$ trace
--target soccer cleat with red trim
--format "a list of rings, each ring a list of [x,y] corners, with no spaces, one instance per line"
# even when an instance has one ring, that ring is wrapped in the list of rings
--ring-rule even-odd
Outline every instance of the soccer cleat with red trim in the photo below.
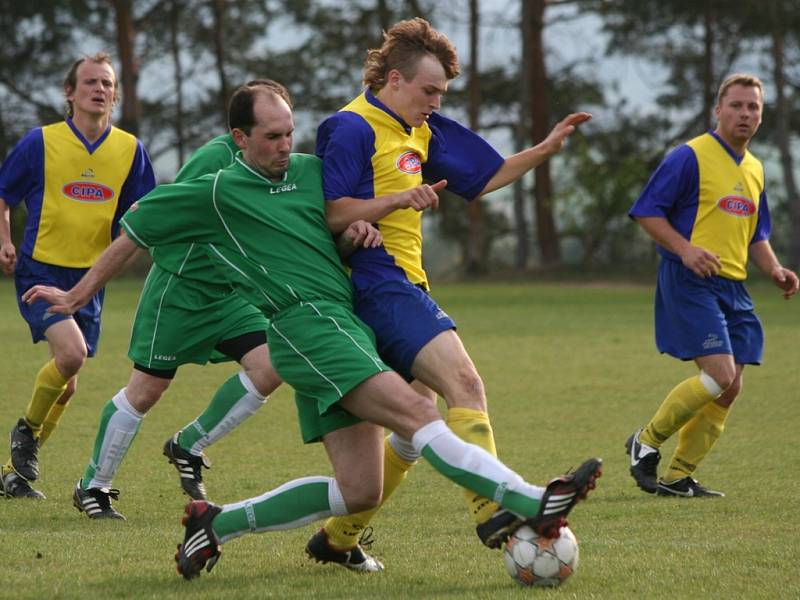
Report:
[[[189,502],[184,509],[185,515],[181,520],[185,528],[185,534],[183,543],[178,545],[175,557],[178,573],[188,580],[200,575],[204,567],[209,573],[218,560],[221,554],[220,543],[212,527],[212,521],[223,510],[218,506],[202,500]]]
[[[498,549],[518,527],[524,524],[530,526],[538,535],[553,539],[558,537],[560,529],[568,525],[566,517],[576,504],[587,497],[589,491],[595,489],[597,478],[602,475],[602,460],[598,458],[591,458],[582,463],[576,470],[554,479],[549,482],[542,497],[538,514],[529,518],[522,517],[506,509],[499,510],[489,519],[477,526],[476,531],[482,542],[489,548]]]

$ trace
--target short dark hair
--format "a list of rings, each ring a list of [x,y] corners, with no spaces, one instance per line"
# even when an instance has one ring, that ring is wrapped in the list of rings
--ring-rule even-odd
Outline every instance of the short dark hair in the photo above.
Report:
[[[762,81],[757,77],[753,75],[745,73],[736,73],[727,77],[720,86],[717,95],[717,105],[720,106],[724,97],[732,86],[739,85],[746,87],[753,87],[759,90],[763,102],[763,98],[764,94]]]
[[[455,78],[460,72],[456,50],[451,41],[443,34],[436,30],[424,19],[418,17],[413,19],[398,22],[383,34],[384,42],[380,48],[368,50],[363,72],[363,81],[374,93],[386,86],[388,73],[396,68],[407,82],[415,76],[419,61],[425,56],[429,55],[437,59],[442,66],[448,80]]]
[[[70,94],[74,92],[77,86],[77,73],[79,66],[87,60],[99,64],[108,64],[114,73],[114,94],[113,103],[116,104],[119,99],[119,84],[110,55],[104,52],[99,52],[91,56],[86,55],[74,62],[65,76],[63,82],[63,88],[65,96],[65,117],[69,118],[74,117],[74,108],[72,102],[66,98]]]
[[[281,84],[271,79],[257,79],[250,81],[236,89],[233,93],[229,102],[228,111],[228,125],[230,130],[239,129],[249,136],[252,128],[255,124],[255,118],[253,109],[256,95],[265,92],[274,94],[284,100],[291,109],[293,104],[289,91]]]

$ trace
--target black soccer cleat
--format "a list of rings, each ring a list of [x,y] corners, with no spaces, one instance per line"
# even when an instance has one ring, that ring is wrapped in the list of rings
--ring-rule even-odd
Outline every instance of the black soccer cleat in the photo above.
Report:
[[[4,495],[6,499],[16,498],[45,499],[45,495],[41,492],[32,488],[29,482],[15,471],[9,471],[0,473],[0,495]]]
[[[718,491],[709,489],[703,486],[691,477],[688,476],[673,482],[667,483],[663,481],[658,481],[657,495],[661,496],[684,497],[724,497],[725,493]]]
[[[355,572],[379,572],[384,570],[384,565],[375,558],[364,551],[362,544],[367,547],[372,544],[371,533],[373,528],[369,527],[364,530],[357,544],[351,548],[344,550],[339,550],[332,547],[329,542],[327,533],[322,528],[308,540],[305,553],[312,559],[321,563],[335,563]]]
[[[91,519],[109,519],[126,520],[122,514],[115,510],[111,504],[111,500],[118,500],[119,496],[119,490],[108,488],[92,488],[84,490],[81,486],[81,482],[79,481],[73,493],[73,505],[79,512],[83,512]]]
[[[207,500],[207,494],[202,478],[202,468],[210,469],[211,463],[206,455],[196,456],[180,447],[178,441],[180,433],[176,433],[173,437],[166,441],[164,445],[163,453],[175,467],[179,473],[181,486],[184,492],[194,500]]]
[[[659,450],[640,442],[641,428],[632,434],[625,443],[625,448],[630,460],[630,466],[629,470],[631,475],[637,483],[638,487],[647,493],[655,493],[657,488],[657,469],[661,456]]]
[[[184,508],[185,516],[181,519],[185,529],[184,543],[178,545],[175,557],[178,573],[188,580],[200,575],[203,568],[210,572],[218,560],[221,554],[220,542],[212,528],[212,521],[223,509],[207,501],[200,500],[191,502]]]
[[[541,536],[554,539],[559,537],[561,528],[567,525],[567,515],[578,502],[585,499],[590,491],[596,488],[596,479],[602,475],[602,459],[593,458],[585,461],[575,471],[554,479],[549,482],[542,497],[538,514],[529,518],[524,518],[506,509],[499,510],[488,520],[478,525],[476,531],[480,539],[488,548],[499,549],[512,533],[522,525],[528,525]]]
[[[10,433],[11,463],[15,471],[24,478],[29,481],[35,481],[39,477],[38,452],[39,446],[38,439],[35,438],[32,430],[23,417],[18,422],[12,429]]]

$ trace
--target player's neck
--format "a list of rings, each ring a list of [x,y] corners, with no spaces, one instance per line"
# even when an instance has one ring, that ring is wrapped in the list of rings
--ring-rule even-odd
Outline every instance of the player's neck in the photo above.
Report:
[[[719,128],[715,129],[715,134],[721,139],[739,156],[744,156],[747,149],[749,143],[749,139],[742,141],[733,140],[726,136]]]
[[[97,141],[107,130],[110,123],[110,115],[97,115],[81,112],[77,112],[72,116],[72,121],[75,126],[89,143]]]

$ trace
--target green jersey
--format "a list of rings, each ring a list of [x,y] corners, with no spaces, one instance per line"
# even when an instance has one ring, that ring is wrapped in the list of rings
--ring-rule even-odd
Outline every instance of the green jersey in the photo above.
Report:
[[[229,168],[196,179],[158,187],[135,204],[122,218],[121,225],[136,244],[147,248],[169,244],[202,244],[218,272],[249,302],[258,307],[268,316],[304,301],[325,300],[352,305],[351,285],[327,226],[322,188],[320,159],[310,155],[292,154],[286,175],[276,184],[244,163],[240,155]]]
[[[199,280],[206,284],[206,290],[211,293],[216,287],[207,274],[213,268],[204,250],[196,244],[170,244],[160,245],[151,249],[152,261],[166,271],[187,279]],[[208,173],[214,173],[232,164],[235,156],[239,150],[229,133],[214,138],[198,149],[177,173],[175,183],[197,178]],[[230,291],[226,284],[220,291],[226,294]]]

